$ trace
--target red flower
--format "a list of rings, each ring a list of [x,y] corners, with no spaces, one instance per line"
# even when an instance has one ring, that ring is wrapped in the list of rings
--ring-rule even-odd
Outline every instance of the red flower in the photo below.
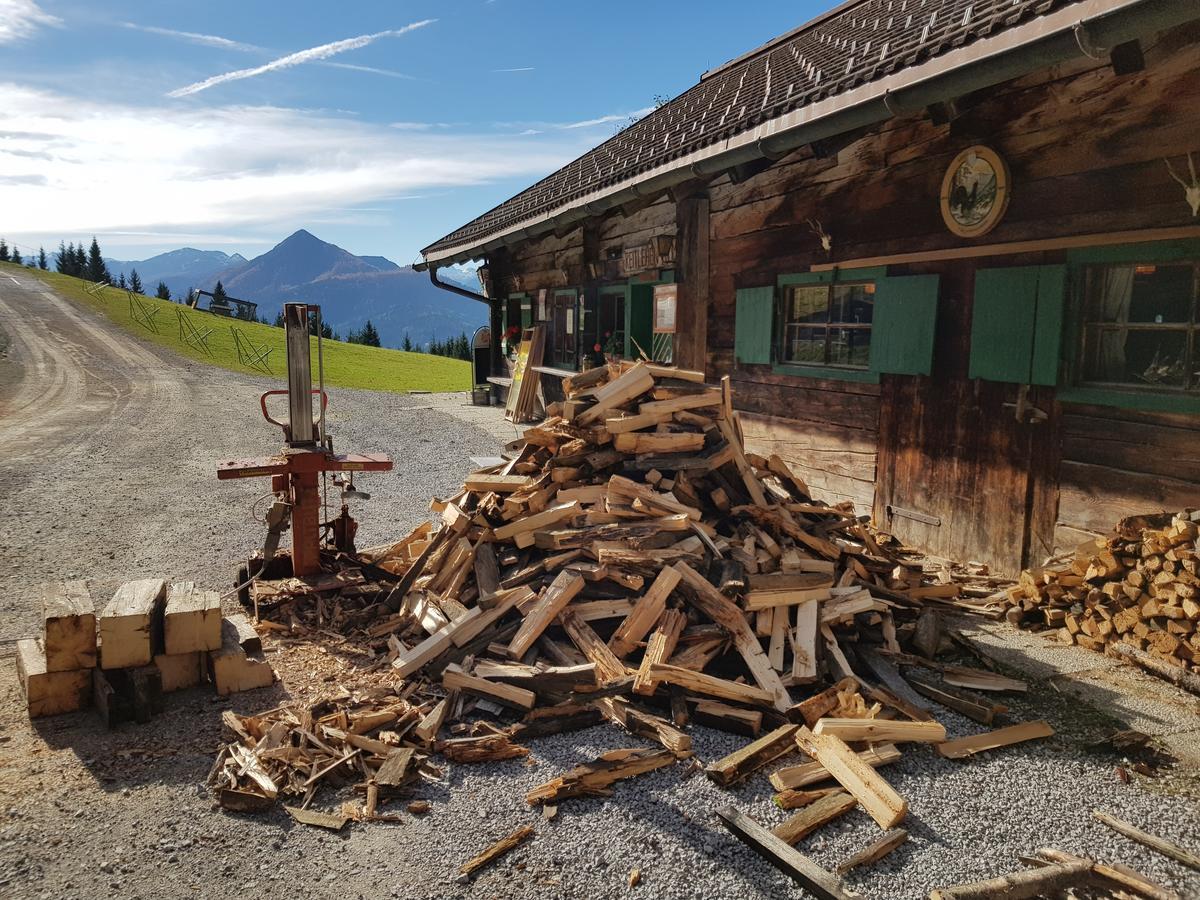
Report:
[[[601,344],[597,343],[594,346],[593,350],[598,353],[602,351],[602,347]]]

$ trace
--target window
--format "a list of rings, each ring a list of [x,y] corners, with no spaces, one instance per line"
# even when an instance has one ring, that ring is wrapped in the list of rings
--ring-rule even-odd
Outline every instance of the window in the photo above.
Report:
[[[788,286],[785,291],[779,360],[785,363],[863,369],[867,369],[870,361],[871,330],[875,298],[875,283],[865,283],[801,284]]]
[[[1150,264],[1098,265],[1084,269],[1083,326],[1080,380],[1085,383],[1164,390],[1200,392],[1200,355],[1197,344],[1200,265],[1191,261]]]

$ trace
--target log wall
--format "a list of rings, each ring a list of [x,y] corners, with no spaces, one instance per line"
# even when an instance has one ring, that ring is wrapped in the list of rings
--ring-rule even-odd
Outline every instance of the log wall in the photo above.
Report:
[[[943,555],[983,561],[1009,573],[1108,528],[1124,515],[1200,504],[1200,425],[1195,417],[1062,403],[1050,388],[1035,390],[1030,400],[1049,415],[1042,425],[1018,424],[1013,414],[1016,386],[967,379],[975,268],[1063,263],[1063,250],[889,268],[889,274],[936,274],[942,279],[931,377],[882,376],[878,384],[779,374],[770,366],[734,365],[735,298],[738,288],[773,285],[779,275],[806,271],[814,264],[969,246],[945,229],[937,199],[945,169],[957,153],[976,142],[995,148],[1011,168],[1012,199],[1004,220],[980,243],[992,244],[1195,224],[1180,186],[1169,177],[1162,159],[1200,150],[1200,28],[1189,26],[1142,40],[1146,70],[1118,77],[1106,62],[1084,58],[1038,72],[971,99],[972,106],[949,124],[935,124],[924,111],[912,111],[838,144],[804,148],[737,184],[728,176],[637,210],[610,213],[564,235],[546,237],[513,249],[511,262],[524,290],[572,286],[593,290],[586,264],[664,233],[680,235],[681,349],[689,366],[704,367],[710,380],[730,374],[751,450],[780,453],[828,501],[848,500],[906,541]],[[823,252],[812,222],[833,236],[833,254]],[[896,508],[911,511],[938,523],[889,514]]]

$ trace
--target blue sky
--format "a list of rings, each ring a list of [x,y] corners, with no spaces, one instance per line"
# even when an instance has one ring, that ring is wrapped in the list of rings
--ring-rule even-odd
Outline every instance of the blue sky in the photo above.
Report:
[[[355,253],[384,255],[403,264],[416,259],[419,249],[612,135],[621,122],[694,84],[702,72],[788,30],[833,4],[833,0],[756,0],[752,3],[608,0],[491,0],[287,2],[26,0],[0,0],[0,234],[24,249],[97,234],[109,256],[138,259],[184,245],[257,255],[300,226]]]

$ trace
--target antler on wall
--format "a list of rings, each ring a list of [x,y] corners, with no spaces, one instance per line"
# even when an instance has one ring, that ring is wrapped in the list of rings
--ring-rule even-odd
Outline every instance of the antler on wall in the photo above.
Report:
[[[1169,159],[1164,160],[1171,176],[1184,188],[1186,200],[1190,206],[1194,217],[1200,216],[1200,178],[1198,178],[1196,168],[1190,151],[1187,156],[1191,179],[1190,183],[1177,174]]]

